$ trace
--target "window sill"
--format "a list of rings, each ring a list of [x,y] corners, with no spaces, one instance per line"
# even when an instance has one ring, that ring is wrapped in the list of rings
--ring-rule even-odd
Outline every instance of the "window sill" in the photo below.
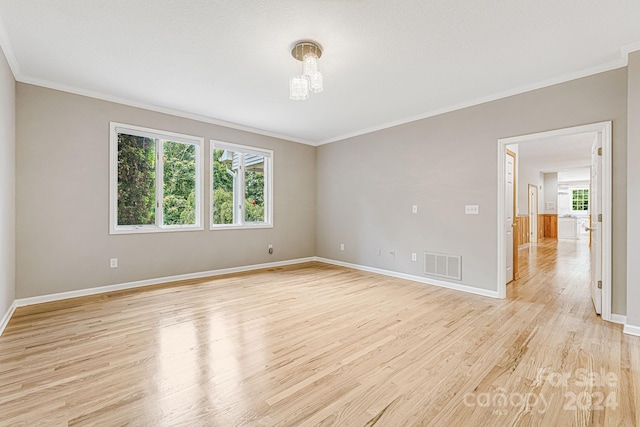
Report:
[[[157,233],[178,232],[199,231],[203,231],[205,227],[199,226],[194,226],[190,227],[172,227],[162,228],[150,227],[128,228],[111,229],[109,233],[110,235],[131,234],[140,234]]]
[[[259,229],[268,229],[273,228],[273,224],[258,224],[254,225],[220,225],[210,226],[210,231],[229,230],[236,230]]]

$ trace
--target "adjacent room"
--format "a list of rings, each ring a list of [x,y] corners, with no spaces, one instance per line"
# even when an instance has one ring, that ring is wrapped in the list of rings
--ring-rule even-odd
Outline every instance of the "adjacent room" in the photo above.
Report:
[[[636,1],[440,2],[386,2],[378,0],[154,1],[0,0],[0,425],[275,426],[355,426],[640,425],[640,222],[640,65],[640,3]]]

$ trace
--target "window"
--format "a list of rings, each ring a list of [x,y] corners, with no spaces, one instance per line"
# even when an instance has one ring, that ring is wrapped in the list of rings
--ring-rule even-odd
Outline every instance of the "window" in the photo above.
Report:
[[[229,228],[272,227],[272,172],[273,152],[269,150],[254,148],[216,141],[211,141],[211,229]]]
[[[589,210],[589,189],[572,189],[572,211],[576,211],[583,212]]]
[[[111,167],[110,184],[110,234],[202,229],[201,154],[204,139],[111,122],[110,156]]]

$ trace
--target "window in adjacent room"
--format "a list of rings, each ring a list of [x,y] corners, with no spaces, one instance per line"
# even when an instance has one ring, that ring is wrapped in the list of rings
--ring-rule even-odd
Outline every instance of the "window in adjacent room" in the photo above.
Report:
[[[202,230],[202,155],[203,139],[195,137],[111,122],[110,158],[111,166],[110,187],[110,234],[190,230]]]
[[[272,227],[272,174],[273,152],[269,150],[216,141],[211,141],[211,229],[246,228]]]
[[[585,188],[580,189],[572,189],[572,211],[577,212],[587,212],[589,209],[589,190]]]

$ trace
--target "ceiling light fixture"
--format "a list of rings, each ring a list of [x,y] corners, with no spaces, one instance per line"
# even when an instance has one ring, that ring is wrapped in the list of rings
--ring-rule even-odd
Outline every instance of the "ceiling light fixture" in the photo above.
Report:
[[[294,46],[291,52],[292,56],[297,60],[302,62],[302,75],[290,78],[290,99],[295,100],[308,100],[310,92],[317,93],[323,92],[323,77],[318,68],[318,60],[322,54],[322,50],[319,44],[311,41],[299,41]]]

